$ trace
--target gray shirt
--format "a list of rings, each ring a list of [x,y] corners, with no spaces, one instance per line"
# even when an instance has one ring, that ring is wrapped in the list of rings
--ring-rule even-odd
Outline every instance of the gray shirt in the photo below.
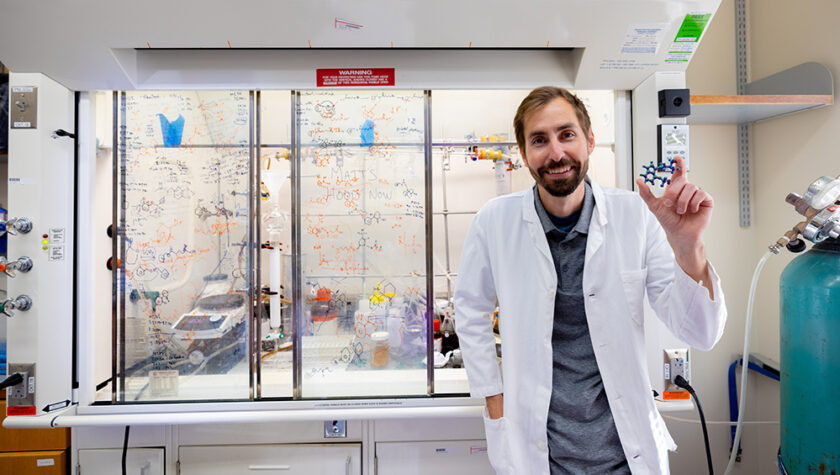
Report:
[[[557,217],[549,214],[542,205],[536,185],[534,191],[536,210],[545,232],[557,275],[552,342],[553,352],[553,380],[547,427],[549,460],[552,475],[569,473],[626,474],[630,472],[618,435],[595,357],[585,313],[582,284],[587,234],[595,203],[591,188],[586,182],[584,202],[575,223],[575,214],[568,217]]]

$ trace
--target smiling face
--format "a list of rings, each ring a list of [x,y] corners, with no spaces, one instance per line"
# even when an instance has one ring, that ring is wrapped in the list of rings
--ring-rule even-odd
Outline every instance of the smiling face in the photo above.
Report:
[[[589,154],[594,150],[594,135],[591,130],[584,131],[579,121],[574,108],[566,99],[559,97],[525,115],[523,123],[524,148],[520,148],[522,157],[539,187],[553,197],[566,197],[579,189],[588,170]]]

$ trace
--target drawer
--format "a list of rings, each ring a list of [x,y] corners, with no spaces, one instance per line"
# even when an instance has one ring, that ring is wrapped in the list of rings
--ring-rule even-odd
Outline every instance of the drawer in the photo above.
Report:
[[[66,460],[66,451],[36,451],[32,452],[10,452],[0,453],[0,473],[4,474],[27,475],[64,475],[67,473]]]
[[[349,444],[292,444],[270,445],[228,446],[179,446],[180,475],[309,475],[316,474],[361,475],[361,443]]]
[[[43,451],[52,450],[56,450],[60,451],[70,447],[70,428],[42,429],[7,429],[0,425],[0,452],[7,452],[29,451],[38,450]],[[6,418],[6,401],[0,401],[0,424]]]
[[[122,449],[86,449],[78,451],[78,461],[80,468],[80,475],[113,475],[120,472],[122,457]],[[164,475],[165,471],[164,466],[164,448],[128,448],[126,455],[126,469],[127,475]]]
[[[475,475],[494,475],[495,473],[488,460],[486,440],[462,440],[458,441],[391,442],[376,442],[376,455],[377,475],[423,475],[427,474],[444,475],[462,475],[466,474]]]

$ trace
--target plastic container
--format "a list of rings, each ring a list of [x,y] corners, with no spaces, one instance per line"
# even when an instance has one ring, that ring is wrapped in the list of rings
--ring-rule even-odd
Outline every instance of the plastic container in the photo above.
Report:
[[[442,350],[442,334],[440,330],[441,324],[439,319],[433,319],[434,343],[434,351],[440,353]]]
[[[840,240],[826,240],[796,258],[787,265],[780,278],[780,343],[781,349],[780,401],[781,421],[780,430],[781,460],[788,473],[840,473],[840,405],[837,398],[840,393],[840,290]]]
[[[312,303],[310,307],[310,311],[313,330],[313,335],[322,336],[334,336],[338,334],[338,314],[332,304],[331,293],[330,289],[322,288],[317,290],[316,298]]]
[[[388,310],[387,323],[387,330],[389,334],[389,346],[392,359],[399,359],[402,345],[404,322],[401,308],[392,308]]]
[[[372,350],[371,366],[375,368],[380,368],[388,365],[389,361],[389,332],[376,332],[371,335],[371,344]]]
[[[405,327],[402,340],[402,357],[404,362],[420,362],[427,356],[426,335],[426,327],[420,324],[410,324]]]

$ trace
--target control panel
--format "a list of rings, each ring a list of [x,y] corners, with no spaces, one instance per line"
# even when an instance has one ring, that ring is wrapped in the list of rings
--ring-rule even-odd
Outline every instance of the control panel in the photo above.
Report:
[[[74,93],[42,75],[12,73],[10,77],[10,125],[8,155],[8,218],[4,223],[8,241],[6,257],[0,259],[0,271],[8,276],[6,297],[0,301],[0,312],[7,323],[7,345],[8,375],[18,382],[7,388],[7,416],[36,416],[67,405],[72,398],[73,376],[72,366],[73,304],[73,248],[75,145],[74,139],[55,135],[54,130],[73,130],[75,121]]]
[[[664,164],[669,165],[678,157],[682,157],[687,170],[690,170],[689,147],[689,124],[661,124],[657,126],[658,138],[658,165]]]

